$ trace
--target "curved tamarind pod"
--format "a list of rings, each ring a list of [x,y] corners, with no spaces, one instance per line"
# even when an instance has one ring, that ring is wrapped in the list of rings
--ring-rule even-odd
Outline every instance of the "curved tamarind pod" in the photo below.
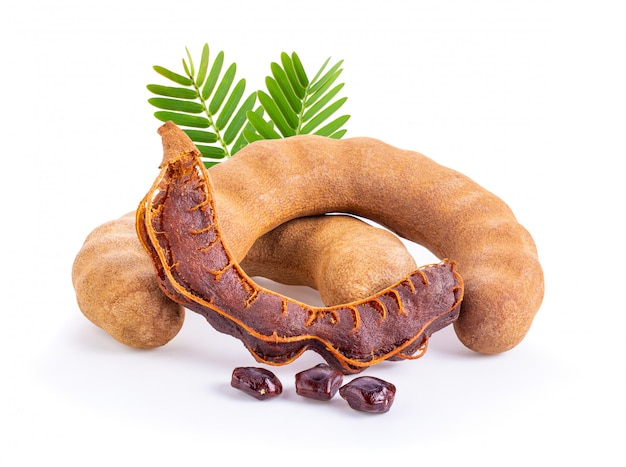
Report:
[[[257,237],[289,219],[331,212],[346,212],[376,221],[402,237],[424,246],[439,258],[454,258],[465,283],[464,300],[459,318],[453,325],[463,345],[477,352],[493,354],[509,350],[521,342],[527,333],[543,299],[544,279],[535,244],[530,234],[517,220],[505,202],[463,174],[440,165],[422,154],[397,148],[375,139],[363,137],[338,140],[310,135],[304,135],[285,139],[258,141],[243,148],[234,158],[210,169],[224,232],[229,232],[228,242],[235,258],[243,258]]]
[[[414,259],[397,236],[387,230],[373,226],[350,215],[326,215],[294,219],[279,226],[259,238],[239,264],[249,276],[262,276],[281,283],[292,285],[304,285],[317,289],[324,304],[330,306],[356,301],[370,296],[402,279],[417,269]]]
[[[159,284],[172,299],[186,307],[203,315],[217,330],[239,338],[258,361],[275,365],[287,364],[297,358],[307,349],[317,351],[331,365],[346,373],[354,373],[387,359],[417,358],[424,353],[429,335],[456,320],[463,293],[463,282],[453,263],[446,261],[420,268],[398,283],[366,299],[332,307],[313,307],[260,287],[247,276],[223,240],[209,174],[200,159],[197,149],[190,150],[184,133],[172,124],[166,124],[160,128],[164,147],[164,158],[159,176],[137,209],[137,230],[140,239],[153,259]]]

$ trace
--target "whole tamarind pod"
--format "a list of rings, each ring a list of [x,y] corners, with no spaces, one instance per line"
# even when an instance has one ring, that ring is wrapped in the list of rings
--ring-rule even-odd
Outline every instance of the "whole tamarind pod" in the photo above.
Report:
[[[164,156],[159,175],[137,209],[137,231],[141,241],[153,260],[157,279],[162,288],[171,298],[187,308],[202,314],[215,329],[239,338],[259,362],[276,365],[286,364],[297,358],[307,349],[317,351],[332,366],[346,373],[354,373],[384,360],[416,358],[424,353],[429,335],[456,320],[463,295],[463,282],[452,261],[421,267],[397,283],[366,299],[332,307],[313,307],[258,286],[245,273],[223,239],[210,177],[200,158],[200,154],[183,132],[170,122],[158,129],[163,139]]]
[[[262,276],[281,283],[292,285],[305,285],[318,290],[323,303],[327,306],[337,305],[363,299],[397,282],[417,269],[414,259],[397,236],[387,230],[373,226],[352,216],[344,215],[327,215],[301,218],[286,222],[260,237],[239,264],[249,276]],[[228,234],[224,231],[224,238],[228,244]]]
[[[183,324],[185,313],[182,306],[168,298],[162,291],[157,283],[152,262],[138,239],[135,227],[136,213],[132,212],[118,219],[110,221],[99,226],[88,235],[74,260],[72,268],[72,280],[79,308],[90,321],[107,332],[119,342],[135,348],[148,349],[164,345],[177,335]]]
[[[334,139],[308,135],[283,139],[258,141],[245,147],[232,159],[211,169],[221,224],[229,234],[228,243],[235,258],[243,258],[258,236],[291,219],[331,212],[346,212],[376,221],[402,237],[426,247],[437,257],[454,259],[464,280],[465,291],[461,314],[453,325],[461,342],[474,351],[491,354],[507,351],[521,342],[527,333],[543,299],[544,279],[534,240],[504,201],[466,176],[414,151],[402,150],[375,139],[365,137]]]

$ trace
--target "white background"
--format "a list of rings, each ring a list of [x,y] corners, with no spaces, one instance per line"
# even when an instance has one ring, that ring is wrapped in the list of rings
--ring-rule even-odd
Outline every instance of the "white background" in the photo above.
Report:
[[[212,465],[219,458],[269,465],[373,463],[428,465],[568,465],[575,461],[600,466],[625,465],[624,301],[623,243],[625,127],[624,14],[608,1],[325,1],[133,2],[23,1],[0,6],[0,114],[2,202],[2,267],[0,422],[0,465]],[[77,307],[70,278],[71,264],[86,235],[97,225],[133,210],[155,177],[162,150],[145,85],[158,80],[153,64],[180,70],[186,46],[196,58],[205,42],[238,64],[238,76],[248,78],[248,90],[258,89],[282,51],[296,51],[312,72],[328,57],[344,60],[349,136],[373,136],[399,147],[416,150],[466,174],[504,199],[535,238],[546,277],[546,297],[527,338],[509,353],[488,357],[476,355],[461,345],[450,328],[434,335],[426,357],[416,361],[382,364],[365,372],[392,381],[399,389],[391,412],[376,417],[352,411],[339,396],[327,404],[304,400],[294,393],[293,374],[320,361],[309,353],[291,365],[274,369],[286,388],[280,399],[261,403],[228,387],[233,367],[256,364],[238,341],[214,331],[200,316],[189,312],[183,329],[173,341],[156,351],[139,351],[123,347],[85,319]],[[418,260],[423,251],[410,245]]]

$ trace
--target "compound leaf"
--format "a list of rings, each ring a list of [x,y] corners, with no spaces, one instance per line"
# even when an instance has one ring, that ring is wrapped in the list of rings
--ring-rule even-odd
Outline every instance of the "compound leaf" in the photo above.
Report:
[[[333,86],[342,71],[341,66],[344,61],[339,61],[327,70],[330,59],[326,60],[317,72],[314,78],[310,81],[300,59],[295,52],[290,55],[284,52],[280,56],[280,64],[273,62],[270,66],[272,76],[267,76],[265,81],[267,92],[259,91],[258,95],[259,101],[280,134],[285,137],[301,134],[309,134],[322,125],[345,103],[346,97],[332,102],[343,88],[343,83]],[[319,130],[324,134],[342,136],[346,132],[340,133],[341,126],[347,122],[350,116],[343,116],[335,119]],[[262,122],[256,122],[253,126],[258,133],[257,137],[275,137],[276,130],[270,131],[262,126]],[[250,142],[253,137],[248,130],[246,137]]]
[[[241,131],[247,121],[247,112],[253,108],[256,101],[256,93],[252,93],[242,104],[242,98],[245,92],[246,81],[240,78],[234,86],[237,68],[235,63],[230,64],[222,76],[225,59],[224,52],[219,52],[212,63],[210,59],[210,51],[207,43],[203,46],[197,69],[190,51],[186,48],[186,57],[182,61],[183,75],[161,66],[152,67],[157,73],[177,85],[149,84],[146,88],[157,97],[148,98],[149,103],[160,110],[153,115],[162,122],[171,121],[182,128],[198,147],[207,166],[232,155],[239,148],[234,148],[233,142],[242,140]]]
[[[224,52],[220,51],[211,62],[209,45],[204,43],[197,68],[189,49],[185,48],[186,56],[182,61],[183,74],[161,66],[153,66],[154,70],[171,84],[148,84],[147,89],[157,97],[148,98],[148,102],[159,110],[154,113],[155,117],[162,122],[171,121],[182,128],[201,152],[205,166],[209,167],[230,157],[251,142],[263,139],[277,139],[302,134],[313,134],[339,139],[347,133],[343,127],[350,117],[349,115],[334,116],[343,105],[348,98],[336,98],[345,84],[335,84],[342,71],[343,61],[339,61],[329,68],[330,58],[325,61],[311,80],[308,75],[298,55],[294,52],[290,54],[282,52],[278,63],[274,62],[270,64],[271,76],[265,77],[266,92],[261,90],[250,93],[242,102],[246,85],[246,79],[236,80],[237,67],[235,63],[226,65]],[[254,110],[258,98],[260,105]]]

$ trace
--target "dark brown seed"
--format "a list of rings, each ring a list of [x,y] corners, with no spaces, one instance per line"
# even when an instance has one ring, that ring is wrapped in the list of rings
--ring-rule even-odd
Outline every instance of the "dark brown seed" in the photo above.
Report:
[[[362,376],[356,378],[339,389],[340,396],[347,401],[351,408],[361,411],[373,413],[385,413],[390,409],[395,397],[396,388],[393,384],[375,377]]]
[[[309,398],[319,400],[330,400],[336,393],[343,382],[343,375],[339,370],[332,368],[328,365],[323,363],[314,367],[296,374],[295,379],[296,392],[300,395]]]
[[[248,367],[238,367],[233,370],[231,382],[231,386],[242,391],[247,394],[259,400],[266,400],[277,396],[282,393],[282,385],[279,379],[270,371],[262,368]]]

